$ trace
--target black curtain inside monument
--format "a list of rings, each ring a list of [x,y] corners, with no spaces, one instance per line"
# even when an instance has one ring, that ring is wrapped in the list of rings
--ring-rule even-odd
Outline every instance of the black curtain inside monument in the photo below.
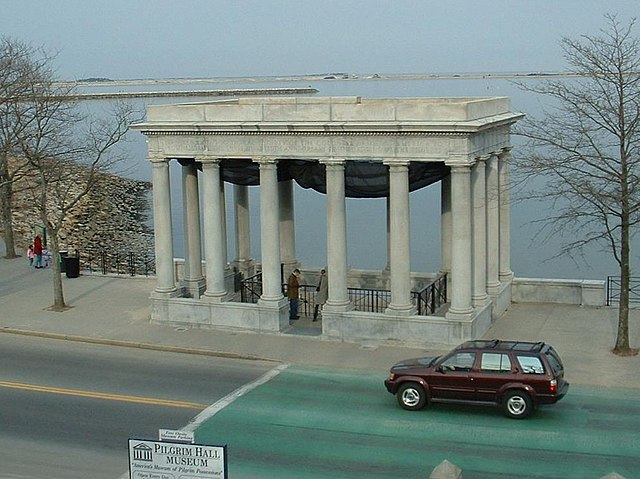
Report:
[[[356,198],[375,198],[388,196],[389,191],[388,172],[388,167],[381,162],[357,161],[345,161],[345,193],[347,197]],[[278,162],[277,167],[278,181],[295,180],[302,188],[311,189],[326,195],[325,166],[318,161],[300,160],[287,160]],[[235,184],[252,186],[259,185],[259,165],[248,159],[231,159],[221,161],[221,174],[224,181]],[[449,174],[449,167],[441,163],[409,162],[409,190],[414,191],[439,181]]]

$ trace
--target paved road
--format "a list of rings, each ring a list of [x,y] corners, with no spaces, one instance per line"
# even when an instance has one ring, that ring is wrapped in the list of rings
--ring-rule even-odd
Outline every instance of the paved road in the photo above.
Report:
[[[462,468],[465,479],[528,478],[596,479],[614,471],[628,478],[637,477],[640,469],[640,405],[633,390],[606,388],[573,387],[567,397],[556,405],[540,408],[529,420],[506,419],[497,408],[442,405],[436,405],[417,412],[405,411],[398,406],[394,397],[385,391],[379,373],[348,370],[339,371],[311,367],[291,366],[275,378],[244,396],[203,424],[196,432],[197,441],[216,445],[228,444],[229,477],[236,479],[261,478],[383,478],[424,479],[441,462],[446,459]]]
[[[128,468],[127,441],[129,437],[157,438],[159,428],[180,429],[211,404],[258,378],[275,366],[271,363],[151,351],[137,351],[132,349],[17,336],[0,335],[0,478],[9,473],[22,478],[98,478],[113,479]]]

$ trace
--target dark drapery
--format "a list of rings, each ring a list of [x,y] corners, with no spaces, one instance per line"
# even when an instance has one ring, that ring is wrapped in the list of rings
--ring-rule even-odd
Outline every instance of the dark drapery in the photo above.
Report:
[[[356,198],[376,198],[388,196],[389,192],[388,167],[381,162],[365,161],[345,161],[345,193],[347,197]],[[326,183],[325,166],[316,160],[284,160],[278,162],[277,169],[278,181],[295,180],[302,188],[311,189],[326,194]],[[224,181],[234,184],[252,186],[259,185],[259,164],[247,159],[229,159],[221,161],[221,175]],[[428,163],[420,162],[409,162],[409,190],[414,191],[439,181],[449,174],[449,167],[439,162]]]

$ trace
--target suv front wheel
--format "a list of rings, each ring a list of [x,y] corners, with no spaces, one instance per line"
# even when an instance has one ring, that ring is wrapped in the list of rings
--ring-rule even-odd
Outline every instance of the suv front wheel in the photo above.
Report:
[[[426,403],[426,394],[423,388],[419,383],[409,382],[401,385],[397,393],[397,400],[401,407],[408,410],[418,410],[423,408]]]
[[[503,400],[503,408],[504,412],[508,417],[516,419],[523,419],[530,415],[533,409],[533,404],[531,398],[525,391],[513,390],[506,393]]]

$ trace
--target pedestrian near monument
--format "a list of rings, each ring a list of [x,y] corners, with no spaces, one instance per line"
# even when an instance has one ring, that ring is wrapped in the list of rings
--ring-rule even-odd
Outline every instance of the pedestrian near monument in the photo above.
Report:
[[[289,300],[290,307],[289,318],[290,322],[294,321],[299,319],[298,312],[298,303],[299,291],[300,283],[299,285],[300,270],[295,268],[289,277],[287,283],[287,296]]]
[[[315,303],[313,319],[312,321],[318,321],[318,316],[326,301],[327,301],[328,291],[328,280],[325,267],[320,271],[320,275],[316,289]]]
[[[42,267],[47,269],[50,265],[51,259],[51,255],[50,251],[46,248],[43,248],[42,253]]]
[[[27,250],[27,257],[29,262],[29,266],[33,266],[35,255],[33,247],[33,244],[30,244]]]
[[[35,236],[34,243],[35,266],[35,268],[39,269],[42,268],[42,252],[43,248],[42,244],[42,240],[39,234]]]

